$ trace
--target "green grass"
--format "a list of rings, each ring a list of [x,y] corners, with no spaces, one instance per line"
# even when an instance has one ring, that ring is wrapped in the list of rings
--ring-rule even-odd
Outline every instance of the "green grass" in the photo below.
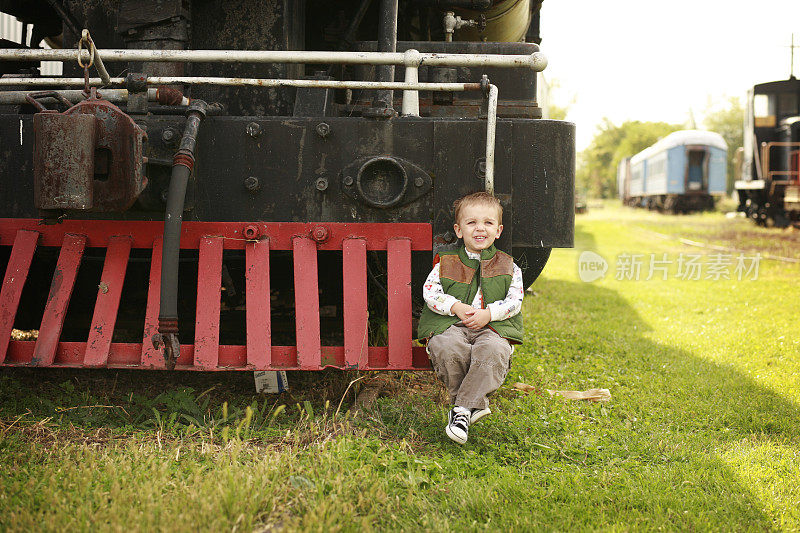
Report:
[[[250,392],[252,375],[171,376],[134,372],[0,371],[0,530],[210,530],[263,531],[454,530],[637,530],[800,531],[800,343],[796,308],[800,299],[797,264],[762,260],[758,280],[614,280],[618,254],[667,254],[673,261],[681,252],[706,255],[713,250],[682,245],[678,237],[735,248],[780,251],[780,255],[798,257],[800,247],[773,244],[769,231],[743,226],[719,213],[674,217],[607,206],[577,218],[575,250],[557,250],[525,303],[526,344],[518,349],[506,384],[492,401],[493,414],[472,428],[468,444],[460,448],[445,437],[441,391],[428,374],[368,377],[385,381],[389,393],[357,418],[347,414],[354,392],[344,392],[352,376],[291,377],[300,386],[289,395],[258,397]],[[593,250],[608,260],[611,268],[603,280],[585,284],[578,279],[577,260],[582,250]],[[544,389],[584,389],[609,388],[614,399],[606,405],[551,399]],[[520,394],[510,386],[516,380],[535,386],[533,393]]]

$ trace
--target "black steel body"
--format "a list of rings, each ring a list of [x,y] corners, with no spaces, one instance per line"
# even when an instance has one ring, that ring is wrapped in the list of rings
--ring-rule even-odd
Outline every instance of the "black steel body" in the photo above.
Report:
[[[401,117],[402,93],[347,90],[201,86],[173,87],[191,98],[209,102],[209,114],[198,127],[193,166],[183,201],[183,220],[215,221],[430,222],[435,247],[454,245],[452,203],[463,195],[484,189],[488,101],[481,92],[420,93],[419,116]],[[535,43],[443,42],[443,33],[434,27],[443,7],[465,2],[400,1],[396,20],[383,20],[381,14],[397,1],[247,0],[123,0],[113,3],[65,0],[59,4],[66,16],[56,15],[47,0],[9,1],[2,5],[40,7],[25,11],[28,22],[44,29],[57,16],[62,16],[63,44],[77,43],[81,27],[88,27],[99,48],[272,50],[373,50],[386,49],[468,54],[531,54],[539,49]],[[498,247],[513,253],[529,285],[539,275],[553,248],[573,246],[575,129],[572,123],[542,119],[536,96],[536,72],[522,69],[421,67],[420,82],[478,82],[484,74],[499,88],[495,154],[495,193],[504,207],[504,231]],[[164,220],[173,166],[186,125],[186,107],[147,102],[143,75],[162,75],[369,80],[391,78],[403,82],[403,66],[378,76],[372,67],[227,63],[108,63],[110,76],[132,75],[128,102],[117,105],[146,133],[141,156],[146,186],[128,209],[37,209],[34,194],[35,107],[28,105],[0,106],[0,218],[40,218],[49,224],[65,218],[101,218],[123,226],[125,220]],[[221,343],[242,343],[244,255],[225,251]],[[131,322],[130,331],[138,331],[146,292],[149,257],[133,255],[126,278],[119,323]],[[291,290],[291,256],[277,252],[271,267],[274,335],[279,335],[293,299],[280,293]],[[178,314],[182,336],[192,336],[196,286],[184,286],[197,270],[197,254],[180,252]],[[320,252],[321,306],[339,309],[326,319],[341,321],[341,254]],[[73,300],[64,329],[64,340],[81,338],[94,303]],[[32,271],[21,301],[41,302],[53,268]],[[371,253],[369,261],[370,299],[385,291],[385,255]],[[76,284],[92,284],[103,259],[87,250]],[[431,266],[430,253],[414,252],[412,281],[418,288]],[[22,305],[16,320],[21,329],[37,328],[41,318]],[[76,64],[64,63],[64,76],[83,76]],[[45,249],[38,251],[54,265],[58,251]],[[96,177],[96,160],[79,175]],[[420,41],[417,26],[424,26],[432,41]],[[538,2],[533,2],[536,27],[531,29],[538,42]],[[0,245],[0,263],[7,259],[10,247]],[[280,343],[293,344],[289,331]]]
[[[189,185],[186,220],[229,220],[392,222],[430,221],[439,243],[453,241],[451,204],[456,198],[483,188],[486,120],[404,117],[380,121],[366,118],[252,117],[210,116],[200,126],[194,173]],[[527,119],[498,119],[495,191],[506,209],[502,247],[569,247],[573,245],[574,125],[559,121]],[[40,217],[33,198],[33,114],[0,114],[0,137],[18,141],[5,145],[0,166],[0,217]],[[126,212],[91,216],[116,219],[162,219],[175,145],[163,140],[165,130],[183,131],[184,117],[153,115],[136,120],[148,133],[147,160],[148,185],[136,204]],[[410,163],[427,175],[420,186],[409,172],[408,189],[424,189],[413,202],[381,209],[355,191],[355,176],[345,172],[354,163],[377,156],[386,156]],[[67,216],[90,217],[85,213],[73,212]]]

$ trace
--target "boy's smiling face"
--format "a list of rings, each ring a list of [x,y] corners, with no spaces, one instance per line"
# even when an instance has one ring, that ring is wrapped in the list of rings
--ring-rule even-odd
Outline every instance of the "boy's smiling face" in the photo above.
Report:
[[[456,236],[463,239],[467,251],[477,253],[491,246],[497,238],[501,235],[503,227],[499,219],[497,207],[480,203],[462,206],[459,218],[454,225]]]

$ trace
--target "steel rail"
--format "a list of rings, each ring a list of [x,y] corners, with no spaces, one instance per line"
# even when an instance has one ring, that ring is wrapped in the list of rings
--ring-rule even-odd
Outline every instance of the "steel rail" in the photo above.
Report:
[[[124,62],[131,61],[196,63],[201,62],[238,63],[358,64],[382,65],[467,67],[472,66],[518,68],[527,68],[539,72],[547,67],[547,58],[539,51],[529,55],[421,53],[415,50],[403,52],[348,52],[326,51],[284,51],[276,50],[254,51],[222,50],[170,50],[96,49],[96,54],[105,62]],[[76,61],[79,53],[77,49],[0,49],[0,60],[15,61]],[[81,60],[88,61],[90,57],[89,51],[81,50]]]

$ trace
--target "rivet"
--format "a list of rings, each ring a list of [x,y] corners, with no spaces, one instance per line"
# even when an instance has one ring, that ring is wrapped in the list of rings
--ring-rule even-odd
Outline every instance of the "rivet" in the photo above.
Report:
[[[254,193],[260,190],[261,186],[260,181],[257,177],[253,176],[248,176],[250,177],[245,178],[243,182],[244,187],[250,192]]]
[[[330,134],[331,130],[330,126],[327,123],[323,122],[321,123],[320,123],[316,126],[316,130],[319,136],[323,138],[325,138]]]
[[[261,125],[255,122],[251,122],[247,124],[246,129],[247,134],[254,138],[260,136],[262,132],[262,128]]]

